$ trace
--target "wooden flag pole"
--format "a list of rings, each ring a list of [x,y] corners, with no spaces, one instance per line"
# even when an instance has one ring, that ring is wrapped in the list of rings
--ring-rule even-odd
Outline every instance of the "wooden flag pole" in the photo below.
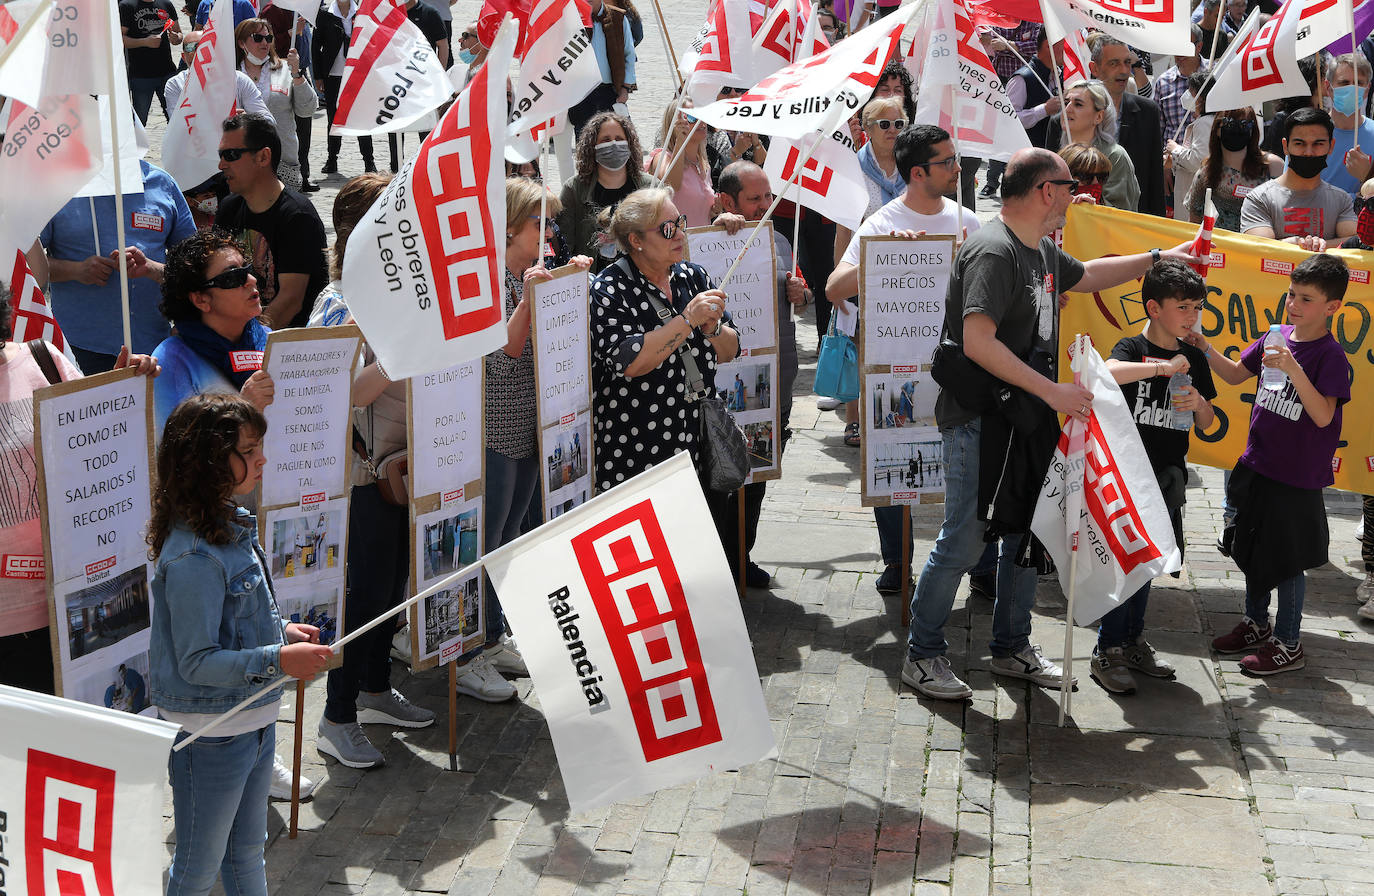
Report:
[[[684,84],[675,52],[668,33],[668,28],[658,0],[653,0],[653,5],[660,24],[660,30],[668,58],[671,63],[673,72],[679,83],[681,89]]]
[[[449,727],[449,765],[450,771],[457,771],[457,696],[456,692],[457,676],[457,658],[455,657],[448,665],[448,676],[449,680],[448,693]]]
[[[305,693],[306,684],[305,680],[298,680],[296,690],[295,724],[293,741],[291,802],[289,816],[289,832],[288,839],[296,839],[298,832],[300,801],[301,762],[302,758]]]
[[[901,592],[902,606],[901,617],[903,627],[909,627],[911,622],[911,587],[912,547],[911,543],[912,535],[912,523],[911,508],[908,504],[903,506],[902,521],[902,552],[901,571],[902,581]]]

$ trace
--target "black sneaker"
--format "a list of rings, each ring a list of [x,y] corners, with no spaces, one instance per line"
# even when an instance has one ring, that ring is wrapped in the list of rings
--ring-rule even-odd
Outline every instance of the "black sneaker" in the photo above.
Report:
[[[981,198],[989,199],[996,198],[998,194],[998,187],[991,184],[987,184],[976,194]]]
[[[319,184],[307,181],[303,181],[301,188],[300,187],[302,193],[310,193],[317,192],[321,189]]]
[[[875,584],[878,593],[888,595],[900,593],[902,589],[901,574],[901,563],[896,563],[887,565]]]
[[[337,158],[334,156],[329,156],[323,166],[321,167],[320,172],[323,175],[330,175],[338,173]]]

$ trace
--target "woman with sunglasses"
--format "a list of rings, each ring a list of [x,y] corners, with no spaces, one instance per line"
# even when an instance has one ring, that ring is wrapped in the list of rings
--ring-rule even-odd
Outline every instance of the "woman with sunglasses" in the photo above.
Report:
[[[678,109],[676,99],[665,109],[661,125],[659,147],[651,151],[645,166],[660,183],[672,189],[676,206],[687,218],[689,227],[708,226],[714,218],[716,197],[711,178],[711,170],[706,150],[708,127],[689,112],[692,102],[688,97]]]
[[[1061,147],[1075,142],[1092,145],[1102,152],[1111,163],[1111,175],[1103,187],[1102,205],[1138,212],[1140,188],[1135,175],[1134,165],[1129,155],[1115,140],[1116,111],[1106,87],[1099,80],[1081,80],[1065,88],[1063,114],[1069,130],[1061,136]]]
[[[235,30],[236,61],[241,71],[255,82],[273,118],[281,144],[281,156],[277,168],[277,176],[289,189],[300,190],[303,185],[300,162],[296,118],[313,116],[317,106],[317,95],[302,73],[299,56],[294,46],[290,50],[284,65],[277,55],[272,28],[264,18],[251,18],[240,23]]]
[[[188,396],[208,392],[238,392],[260,411],[272,402],[275,388],[270,376],[260,366],[269,330],[258,319],[262,311],[255,273],[236,242],[227,232],[213,227],[199,231],[170,250],[165,265],[160,309],[174,330],[152,353],[163,369],[154,387],[154,423],[159,439],[168,416]]]
[[[1058,154],[1068,165],[1072,178],[1078,182],[1077,194],[1091,196],[1097,205],[1109,205],[1104,201],[1103,190],[1112,173],[1112,163],[1104,153],[1093,145],[1081,143],[1071,143],[1060,150]]]
[[[1202,222],[1206,192],[1210,188],[1217,213],[1216,228],[1237,232],[1241,231],[1240,216],[1244,198],[1256,187],[1282,174],[1285,160],[1261,150],[1258,123],[1253,109],[1247,107],[1218,113],[1211,131],[1208,156],[1194,179],[1187,197],[1188,221]]]
[[[725,294],[711,283],[703,267],[684,261],[686,220],[665,188],[638,190],[622,201],[606,223],[623,256],[597,276],[591,287],[591,318],[593,409],[597,490],[606,491],[686,448],[701,472],[699,449],[701,418],[696,400],[704,394],[715,394],[716,363],[732,361],[739,352],[739,338],[725,309]],[[720,531],[727,496],[703,488]]]

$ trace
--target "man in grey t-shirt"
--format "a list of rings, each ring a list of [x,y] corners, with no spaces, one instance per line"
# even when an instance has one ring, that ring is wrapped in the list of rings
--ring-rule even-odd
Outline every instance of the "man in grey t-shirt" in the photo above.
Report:
[[[1092,293],[1143,275],[1160,255],[1196,262],[1186,247],[1080,262],[1058,249],[1049,235],[1062,226],[1077,187],[1064,160],[1046,149],[1020,150],[1010,160],[1002,180],[1003,207],[999,217],[970,237],[956,256],[946,303],[946,329],[971,361],[999,380],[1038,398],[1056,412],[1085,420],[1090,414],[1092,393],[1072,383],[1059,383],[1038,372],[1027,362],[1035,349],[1051,351],[1058,295],[1067,289]],[[941,433],[945,483],[945,520],[917,585],[902,680],[923,694],[940,699],[964,699],[972,690],[954,674],[944,654],[948,648],[943,633],[960,579],[978,560],[984,548],[984,527],[978,519],[980,446],[983,416],[959,405],[943,387],[937,399],[936,414]],[[1014,559],[1020,533],[1002,539],[993,615],[990,670],[995,674],[1025,679],[1044,686],[1059,687],[1062,671],[1029,642],[1037,570],[1016,565]]]
[[[1241,211],[1241,229],[1244,234],[1288,241],[1314,252],[1324,251],[1329,241],[1355,235],[1357,218],[1351,195],[1323,181],[1321,175],[1331,151],[1334,123],[1324,110],[1305,108],[1294,112],[1285,120],[1283,146],[1289,164],[1279,177],[1255,188],[1244,198]]]

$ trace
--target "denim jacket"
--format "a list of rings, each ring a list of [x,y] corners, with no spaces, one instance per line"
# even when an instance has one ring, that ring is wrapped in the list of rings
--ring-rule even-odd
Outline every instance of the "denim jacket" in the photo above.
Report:
[[[237,509],[235,539],[226,545],[210,545],[179,522],[173,528],[160,551],[152,587],[154,599],[150,646],[151,695],[155,705],[176,712],[223,713],[281,674],[279,656],[286,633],[258,544],[256,519],[249,511]],[[280,698],[274,690],[250,705],[255,708]]]

